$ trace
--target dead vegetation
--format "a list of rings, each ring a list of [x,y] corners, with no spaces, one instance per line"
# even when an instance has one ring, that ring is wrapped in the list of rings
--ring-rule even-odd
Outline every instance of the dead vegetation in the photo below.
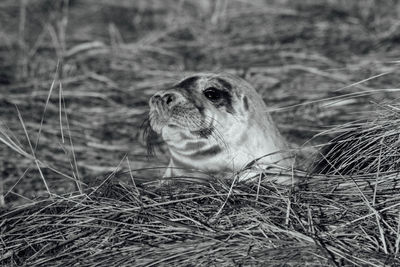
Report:
[[[259,265],[370,266],[399,265],[399,235],[398,164],[399,109],[396,101],[399,88],[399,32],[400,2],[393,0],[383,3],[376,1],[242,1],[238,0],[200,1],[135,1],[47,0],[19,1],[4,0],[0,4],[0,205],[0,261],[5,265],[53,266],[64,265],[100,266],[165,265]],[[262,179],[254,183],[237,183],[234,179],[196,183],[181,181],[175,185],[159,187],[156,181],[167,162],[166,150],[161,143],[156,156],[148,159],[140,128],[147,115],[147,99],[159,89],[195,71],[227,71],[244,77],[262,94],[282,132],[298,152],[302,167],[306,171],[319,147],[341,132],[356,131],[358,137],[344,133],[344,139],[334,143],[345,151],[326,174],[309,174],[300,170],[265,175],[298,175],[304,181],[296,188],[282,188]]]

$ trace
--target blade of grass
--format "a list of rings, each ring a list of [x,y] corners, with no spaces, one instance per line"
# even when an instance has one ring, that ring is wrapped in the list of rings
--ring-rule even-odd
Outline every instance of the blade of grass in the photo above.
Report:
[[[51,194],[49,187],[45,178],[39,165],[39,162],[37,158],[36,159],[35,151],[31,143],[30,138],[28,133],[24,122],[21,114],[17,106],[15,106],[17,110],[18,116],[19,119],[24,131],[26,137],[35,163],[40,174],[40,176],[43,182],[50,197],[52,196],[52,192]]]
[[[61,97],[62,107],[64,111],[64,115],[66,123],[66,126],[68,133],[69,140],[71,151],[73,162],[73,168],[74,166],[73,172],[74,176],[76,179],[76,184],[79,191],[82,195],[83,192],[80,181],[81,181],[78,168],[75,152],[73,143],[72,138],[72,136],[69,123],[67,111],[64,98],[63,97],[63,93],[62,84],[60,80],[59,87]]]
[[[48,95],[46,101],[44,109],[42,115],[40,125],[38,135],[35,144],[34,150],[36,151],[40,138],[42,130],[44,120],[46,111],[50,100],[51,94],[52,94],[56,79],[57,79],[59,68],[60,61],[58,61],[56,67],[56,69],[53,80],[50,87]]]

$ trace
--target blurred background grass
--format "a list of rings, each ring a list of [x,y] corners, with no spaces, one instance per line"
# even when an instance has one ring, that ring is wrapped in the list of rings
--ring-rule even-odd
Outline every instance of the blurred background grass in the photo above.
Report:
[[[381,89],[399,88],[400,79],[398,65],[400,56],[400,3],[395,0],[381,1],[309,0],[305,1],[283,0],[164,0],[109,1],[81,0],[1,0],[0,5],[0,106],[1,138],[10,137],[26,154],[0,142],[0,187],[6,204],[24,202],[45,194],[46,189],[32,155],[16,106],[19,110],[45,179],[52,193],[65,193],[76,189],[74,178],[88,183],[92,178],[114,170],[121,163],[121,168],[128,168],[124,155],[128,157],[134,176],[144,180],[159,177],[160,171],[154,167],[166,165],[168,160],[165,149],[161,144],[157,157],[148,159],[140,127],[148,113],[147,100],[155,92],[193,72],[202,71],[225,71],[244,77],[262,94],[281,130],[293,147],[321,144],[330,136],[311,138],[316,134],[338,125],[368,118],[378,103],[394,101],[397,95]],[[362,95],[339,102],[328,99],[355,92]]]

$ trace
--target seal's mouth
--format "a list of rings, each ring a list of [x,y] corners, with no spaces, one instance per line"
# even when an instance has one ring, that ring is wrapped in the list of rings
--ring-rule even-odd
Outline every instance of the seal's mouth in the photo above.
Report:
[[[197,135],[202,138],[207,138],[211,136],[212,136],[212,135],[214,131],[214,128],[211,124],[210,126],[199,130],[193,131],[190,132],[194,135]]]
[[[157,106],[151,107],[149,115],[150,120],[150,124],[154,131],[160,133],[165,126],[171,129],[179,129],[179,128],[188,130],[193,134],[201,136],[206,136],[209,129],[211,125],[206,123],[204,116],[200,114],[199,110],[194,107],[186,105],[180,105],[169,109],[165,107],[161,106]]]

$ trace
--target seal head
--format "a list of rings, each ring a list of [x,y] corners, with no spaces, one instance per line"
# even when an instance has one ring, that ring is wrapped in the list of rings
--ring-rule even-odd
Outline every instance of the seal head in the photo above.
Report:
[[[291,166],[291,160],[285,158],[287,154],[278,152],[288,149],[285,141],[279,132],[267,111],[267,108],[261,97],[251,85],[242,79],[228,74],[201,73],[187,78],[169,88],[158,92],[152,96],[149,102],[150,108],[150,125],[154,131],[161,135],[163,139],[167,144],[171,155],[171,159],[165,176],[193,175],[195,171],[213,175],[226,172],[232,173],[240,170],[255,159],[261,158],[259,162],[266,163],[274,163],[284,166]]]

